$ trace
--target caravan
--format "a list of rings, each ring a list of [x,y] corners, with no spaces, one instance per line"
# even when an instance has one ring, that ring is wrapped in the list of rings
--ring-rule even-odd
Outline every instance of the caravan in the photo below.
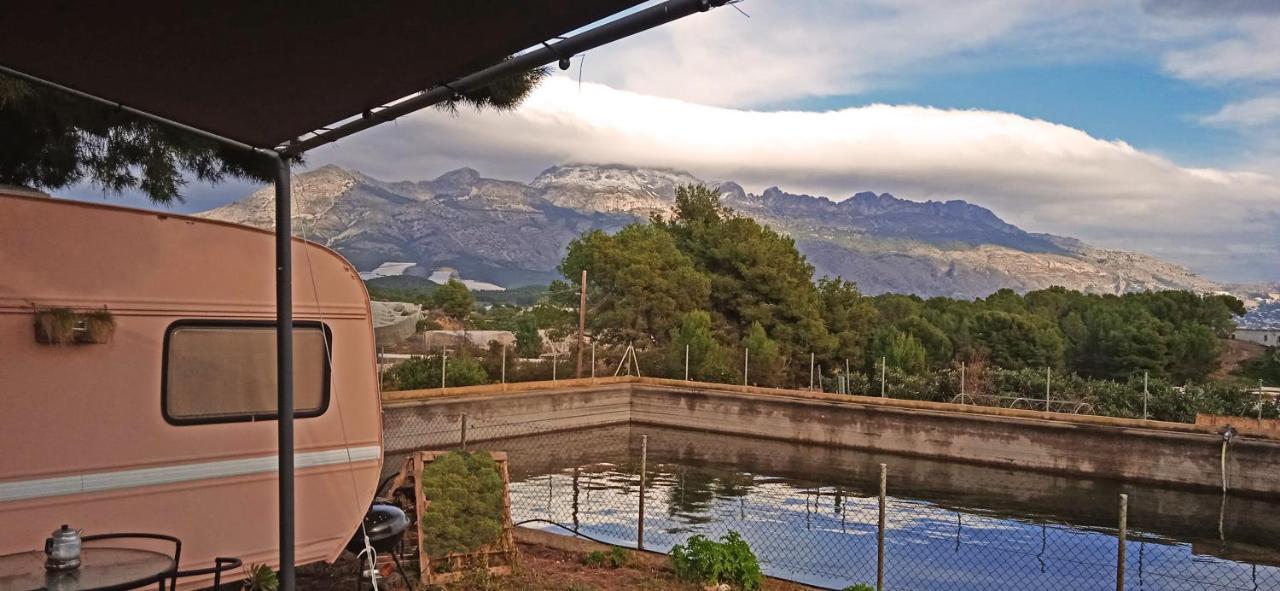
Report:
[[[0,193],[0,475],[0,555],[39,548],[50,531],[65,523],[89,533],[146,532],[174,535],[183,541],[182,569],[211,566],[215,556],[234,556],[248,564],[278,562],[274,273],[269,263],[273,250],[272,232],[184,216],[62,200],[12,190]],[[296,239],[293,251],[297,564],[336,558],[358,527],[373,497],[382,463],[379,390],[368,297],[355,269],[331,250]]]

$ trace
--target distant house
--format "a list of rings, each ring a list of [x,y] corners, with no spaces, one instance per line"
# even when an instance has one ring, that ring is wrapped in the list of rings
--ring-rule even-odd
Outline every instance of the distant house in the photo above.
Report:
[[[1280,345],[1280,329],[1259,329],[1237,328],[1233,334],[1233,339],[1255,343],[1270,347]]]
[[[490,342],[496,341],[501,345],[505,345],[513,348],[515,344],[515,335],[509,331],[485,330],[432,330],[425,332],[425,345],[430,350],[438,349],[442,347],[455,347],[466,344],[487,350]]]

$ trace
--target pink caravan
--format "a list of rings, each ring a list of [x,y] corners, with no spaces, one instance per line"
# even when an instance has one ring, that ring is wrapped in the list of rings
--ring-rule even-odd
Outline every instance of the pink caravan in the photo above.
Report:
[[[0,503],[0,555],[39,549],[48,533],[65,523],[90,533],[143,532],[170,534],[183,540],[182,569],[212,566],[215,555],[279,567],[274,285],[272,232],[184,216],[69,201],[0,190]],[[293,252],[296,439],[297,564],[335,559],[354,534],[374,496],[382,461],[381,417],[373,333],[367,295],[355,269],[335,252],[295,238]],[[105,343],[42,344],[35,328],[36,312],[55,310],[86,314],[105,309],[115,318],[115,331]],[[208,581],[183,580],[186,589]]]

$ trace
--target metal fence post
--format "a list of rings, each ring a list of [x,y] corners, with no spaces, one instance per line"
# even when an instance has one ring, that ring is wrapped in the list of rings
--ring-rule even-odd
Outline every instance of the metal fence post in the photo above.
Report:
[[[1045,412],[1050,412],[1051,408],[1050,406],[1051,388],[1051,368],[1046,368],[1046,373],[1045,408]]]
[[[877,591],[883,591],[884,585],[884,564],[885,544],[887,481],[887,464],[880,464],[879,511],[877,537],[877,578],[876,587]]]
[[[749,385],[748,377],[749,371],[749,348],[744,348],[744,368],[743,385],[745,386]]]
[[[1143,401],[1143,419],[1146,420],[1149,418],[1148,410],[1149,390],[1149,372],[1144,372]]]
[[[460,435],[460,442],[461,450],[466,451],[467,447],[468,423],[468,415],[464,412],[461,416]]]
[[[1127,494],[1120,494],[1119,513],[1119,525],[1117,555],[1116,576],[1116,591],[1124,591],[1125,587],[1126,537],[1127,539],[1127,512],[1128,498]]]
[[[646,470],[647,466],[647,435],[642,435],[639,477],[639,507],[637,527],[637,550],[644,550],[645,499]]]
[[[507,349],[507,345],[504,343],[502,346],[501,374],[501,383],[505,385],[505,373],[506,365]]]
[[[810,362],[809,389],[812,390],[814,386],[814,375],[815,354],[811,351]]]
[[[885,384],[887,369],[887,357],[882,357],[882,361],[881,382],[881,394],[880,392],[882,398],[886,397],[886,391]]]
[[[966,399],[965,395],[966,393],[966,363],[961,361],[960,372],[960,398],[961,404],[964,404]]]
[[[685,381],[689,381],[689,365],[690,345],[686,344],[685,350],[684,369],[684,377]]]

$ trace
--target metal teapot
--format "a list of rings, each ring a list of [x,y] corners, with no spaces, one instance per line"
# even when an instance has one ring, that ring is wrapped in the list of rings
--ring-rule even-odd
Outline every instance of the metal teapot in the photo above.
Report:
[[[47,557],[45,564],[46,569],[50,571],[64,571],[73,570],[79,567],[81,563],[81,531],[72,529],[64,523],[60,528],[52,532],[51,536],[45,540],[45,552]]]

